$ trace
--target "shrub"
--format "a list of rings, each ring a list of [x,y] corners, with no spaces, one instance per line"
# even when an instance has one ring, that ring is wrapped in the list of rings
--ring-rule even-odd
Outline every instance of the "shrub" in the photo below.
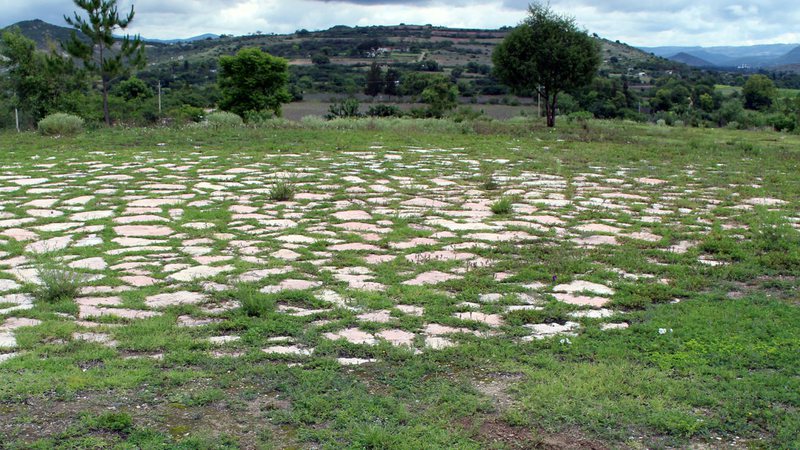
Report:
[[[494,214],[499,215],[510,214],[513,210],[512,202],[510,198],[506,197],[503,197],[496,202],[491,206],[491,210]]]
[[[399,107],[392,105],[380,104],[376,104],[378,105],[370,106],[366,114],[371,117],[403,117],[403,112]]]
[[[353,98],[349,98],[338,102],[332,103],[329,107],[329,111],[326,117],[329,120],[337,118],[356,118],[361,116],[359,109],[360,105],[357,99]]]
[[[45,117],[38,122],[38,129],[41,134],[47,136],[58,136],[56,135],[66,136],[75,135],[79,133],[83,130],[84,120],[80,117],[73,115],[62,113],[55,113]]]
[[[81,277],[79,273],[66,269],[64,261],[54,260],[48,260],[37,263],[36,273],[41,283],[34,288],[32,293],[37,300],[48,302],[53,302],[63,299],[71,299],[77,296],[81,287]]]
[[[213,128],[235,128],[243,125],[243,120],[239,115],[229,112],[219,111],[209,114],[206,118],[206,125]]]
[[[204,111],[202,108],[189,105],[183,105],[177,108],[170,109],[167,114],[179,123],[198,122],[202,121],[204,116]]]
[[[94,430],[108,431],[112,432],[127,433],[133,430],[133,421],[131,415],[126,413],[119,413],[109,412],[95,416],[85,415],[82,419],[86,426]]]
[[[279,202],[284,201],[288,201],[292,199],[295,193],[295,189],[290,183],[284,182],[277,182],[272,188],[269,193],[269,198],[274,201]]]

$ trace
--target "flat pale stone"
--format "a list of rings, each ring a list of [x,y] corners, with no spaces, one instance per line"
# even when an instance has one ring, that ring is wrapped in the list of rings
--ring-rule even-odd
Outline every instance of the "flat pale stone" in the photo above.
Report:
[[[386,310],[382,310],[380,311],[370,312],[361,314],[357,316],[357,319],[363,321],[381,323],[387,323],[392,320],[390,311]]]
[[[363,258],[367,264],[374,265],[385,263],[393,260],[398,256],[394,255],[369,255]]]
[[[638,232],[634,232],[623,236],[625,236],[632,239],[645,241],[650,242],[657,242],[661,241],[662,237],[649,232],[643,231]]]
[[[559,292],[575,293],[580,292],[588,292],[600,295],[613,295],[615,291],[607,286],[582,280],[576,280],[566,284],[560,284],[554,287],[552,291]]]
[[[119,297],[110,297],[81,297],[74,300],[80,306],[120,306],[122,303],[122,299]]]
[[[396,305],[395,308],[406,314],[416,316],[422,316],[424,313],[424,308],[418,306],[408,305]]]
[[[525,324],[524,327],[530,329],[532,333],[530,336],[523,338],[523,340],[543,339],[549,337],[560,334],[570,333],[577,329],[580,325],[578,323],[569,321],[562,325],[557,323],[533,324]]]
[[[21,355],[18,353],[4,353],[0,354],[0,363],[6,362],[7,361],[15,357]],[[0,344],[0,347],[2,347],[2,344]]]
[[[294,244],[313,244],[317,242],[317,239],[311,237],[300,235],[286,235],[282,236],[279,236],[275,239],[282,242]]]
[[[132,320],[138,320],[160,316],[162,313],[156,311],[140,310],[117,308],[100,307],[87,305],[79,305],[79,319],[85,319],[95,317],[115,317]]]
[[[422,253],[405,255],[405,258],[409,261],[417,264],[421,264],[433,261],[464,261],[477,257],[474,254],[468,253],[449,251],[444,251],[424,252]]]
[[[0,330],[5,331],[13,331],[23,327],[31,327],[40,325],[43,322],[37,319],[24,318],[12,317],[5,320],[0,326]]]
[[[697,245],[697,242],[689,241],[681,241],[676,244],[669,247],[667,251],[678,254],[683,254],[687,253],[689,249]]]
[[[230,265],[220,266],[206,266],[202,265],[200,266],[195,266],[184,269],[172,274],[166,278],[170,280],[186,282],[198,279],[213,277],[221,273],[234,270],[234,267]]]
[[[203,222],[189,222],[191,223],[186,223],[182,225],[185,228],[193,229],[198,230],[203,230],[212,228],[215,226],[213,223]]]
[[[429,336],[425,338],[425,347],[434,350],[439,350],[455,346],[456,344],[450,339],[438,336]]]
[[[584,238],[575,238],[570,241],[580,246],[585,247],[592,247],[600,245],[612,245],[616,246],[620,244],[619,243],[614,236],[602,235],[595,235]]]
[[[335,340],[343,339],[354,344],[360,344],[373,345],[377,343],[376,339],[371,334],[357,328],[349,328],[347,329],[340,330],[334,333],[330,332],[322,334],[327,339],[336,341]]]
[[[387,341],[391,344],[395,346],[406,346],[411,347],[416,335],[413,333],[398,329],[392,329],[388,330],[383,330],[376,334],[377,337]]]
[[[437,271],[429,271],[418,275],[413,279],[401,283],[407,285],[419,285],[436,284],[448,281],[463,278],[460,276]]]
[[[12,183],[21,186],[31,186],[45,183],[49,180],[46,178],[21,178],[17,179],[13,179],[8,181]]]
[[[428,238],[415,238],[408,241],[402,242],[393,242],[388,245],[394,249],[403,250],[413,248],[417,246],[430,245],[434,245],[438,243],[436,240]]]
[[[113,216],[114,212],[106,210],[104,211],[89,211],[77,213],[70,216],[70,220],[82,222],[107,218]]]
[[[352,210],[348,211],[340,211],[331,215],[338,220],[349,221],[353,220],[357,221],[364,220],[371,220],[372,216],[365,211],[359,210]]]
[[[292,269],[289,267],[281,267],[283,268],[259,269],[254,270],[244,273],[237,278],[239,282],[254,282],[259,281],[265,278],[270,276],[281,275],[291,271]]]
[[[94,343],[100,344],[111,347],[115,347],[117,344],[110,335],[102,333],[90,332],[76,332],[72,334],[72,340],[79,340]]]
[[[49,209],[31,209],[25,211],[29,216],[41,218],[46,218],[59,217],[65,214],[62,211]]]
[[[580,306],[586,306],[598,308],[601,308],[607,305],[610,301],[610,299],[603,297],[584,296],[566,293],[556,293],[552,295],[558,300],[565,303]]]
[[[100,257],[93,257],[80,260],[74,261],[68,264],[69,268],[79,269],[94,270],[98,271],[105,270],[108,266],[106,262]]]
[[[242,338],[239,336],[233,336],[228,335],[224,336],[213,336],[208,338],[208,340],[211,344],[218,345],[222,345],[233,342],[239,341]]]
[[[494,242],[505,242],[522,241],[535,239],[535,236],[533,236],[528,233],[520,231],[505,231],[507,232],[491,233],[476,233],[465,236],[466,239]]]
[[[426,208],[432,208],[437,209],[444,208],[452,206],[448,203],[432,199],[421,197],[416,197],[411,199],[401,202],[401,205],[406,206],[410,206]]]
[[[182,315],[177,318],[177,325],[181,327],[198,327],[205,326],[222,322],[222,319],[208,318],[195,318],[186,315]]]
[[[601,326],[601,330],[605,331],[610,330],[620,330],[629,328],[629,324],[625,322],[620,322],[622,323],[610,323],[602,324]]]
[[[282,281],[278,285],[266,286],[261,289],[261,293],[275,293],[287,290],[305,290],[317,288],[323,284],[318,281],[312,281],[292,279],[287,279]]]
[[[274,252],[270,256],[275,258],[289,261],[293,261],[298,259],[302,256],[301,254],[288,249],[281,249],[281,250]]]
[[[79,196],[81,197],[77,197],[70,199],[68,199],[63,202],[64,205],[77,206],[85,205],[91,201],[95,197],[93,196]]]
[[[72,241],[72,236],[60,236],[41,241],[33,242],[25,247],[25,252],[40,254],[62,250],[69,246]]]
[[[643,178],[636,178],[635,181],[642,184],[653,185],[659,185],[667,183],[667,181],[659,179],[642,177]]]
[[[337,358],[337,362],[341,365],[346,366],[354,366],[367,364],[376,362],[378,360],[374,359],[356,358],[351,358],[341,357]]]
[[[786,204],[787,202],[783,200],[774,198],[752,198],[744,200],[744,202],[751,205],[772,206],[777,206]]]
[[[166,293],[150,296],[145,299],[145,303],[148,307],[155,308],[185,304],[196,304],[201,303],[207,300],[207,297],[203,294],[185,291],[177,291],[179,292]]]
[[[306,348],[296,345],[290,345],[288,346],[273,346],[267,347],[262,349],[262,352],[269,354],[284,355],[305,356],[309,356],[313,353],[313,349]]]
[[[328,247],[328,250],[333,251],[381,251],[380,247],[371,244],[355,243],[346,243],[344,244],[338,244]]]
[[[582,225],[575,227],[576,230],[582,232],[599,232],[604,233],[617,234],[623,230],[620,228],[604,224],[595,223],[591,224]]]
[[[0,279],[0,292],[3,292],[15,290],[20,288],[21,287],[18,283],[13,280],[7,279]]]
[[[483,323],[492,327],[497,327],[503,325],[503,320],[501,315],[495,314],[487,314],[479,312],[471,312],[467,312],[455,313],[453,316],[462,320],[473,321],[477,321]]]
[[[39,237],[36,233],[29,230],[18,228],[11,228],[3,231],[0,235],[8,237],[14,239],[18,241],[28,241],[37,239]]]
[[[131,237],[155,237],[168,236],[174,234],[174,230],[168,227],[153,225],[126,225],[114,227],[115,233],[122,236]]]

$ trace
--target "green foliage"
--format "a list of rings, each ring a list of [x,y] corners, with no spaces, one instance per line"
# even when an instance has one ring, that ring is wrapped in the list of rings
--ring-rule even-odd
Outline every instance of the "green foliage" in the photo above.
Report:
[[[201,108],[185,104],[178,107],[172,108],[167,111],[167,115],[180,124],[191,122],[201,122],[205,115],[205,111]]]
[[[114,412],[107,412],[96,416],[90,415],[83,415],[83,422],[89,429],[100,431],[106,431],[122,433],[129,433],[134,429],[133,420],[130,414],[122,412],[118,413]]]
[[[517,91],[537,91],[544,97],[547,123],[549,127],[555,126],[555,117],[558,92],[578,88],[591,82],[600,64],[599,45],[584,32],[579,30],[572,19],[555,14],[547,5],[535,3],[529,6],[529,17],[508,35],[495,49],[493,56],[496,74],[499,79]]]
[[[31,292],[34,297],[39,301],[51,303],[62,300],[75,298],[79,293],[82,283],[82,278],[80,274],[72,270],[67,269],[65,263],[58,258],[52,257],[42,257],[36,264],[36,274],[39,279],[40,283],[32,287]]]
[[[368,109],[366,115],[372,117],[403,117],[403,112],[398,106],[382,104],[378,104],[376,105],[371,105]]]
[[[421,94],[422,101],[428,104],[428,112],[430,117],[441,117],[446,113],[457,107],[458,88],[450,80],[443,76],[438,76],[431,79],[426,87]]]
[[[239,115],[225,111],[218,111],[209,114],[206,118],[206,125],[213,128],[235,128],[243,125],[243,119]]]
[[[281,117],[281,105],[290,102],[292,97],[287,88],[289,76],[288,69],[288,62],[284,59],[273,56],[256,48],[246,48],[241,50],[234,56],[222,56],[219,60],[220,72],[218,82],[222,97],[220,101],[220,108],[243,116],[250,112],[257,112],[267,110],[272,111],[276,116]]]
[[[385,80],[380,66],[377,62],[373,62],[366,76],[366,84],[364,92],[367,95],[375,97],[385,90]]]
[[[47,116],[38,122],[38,130],[42,135],[49,136],[71,136],[82,132],[84,124],[84,120],[80,117],[73,115],[62,113],[56,113]]]
[[[142,80],[134,76],[117,84],[112,91],[113,94],[127,101],[142,99],[147,99],[154,96],[153,89]]]
[[[57,55],[49,55],[36,51],[35,43],[21,34],[20,29],[13,28],[3,32],[0,43],[0,67],[0,74],[5,70],[5,76],[0,77],[0,90],[10,92],[9,107],[19,109],[22,126],[27,128],[34,125],[45,116],[58,110],[69,111],[67,98],[70,91],[82,89],[82,79],[72,62]]]
[[[361,117],[361,113],[359,112],[360,104],[357,99],[351,97],[338,102],[334,102],[329,106],[329,110],[326,116],[328,120],[339,118],[354,118]]]
[[[742,92],[745,100],[745,107],[749,109],[758,110],[763,110],[769,108],[772,104],[777,94],[776,88],[772,80],[764,75],[756,74],[749,77],[744,85]]]
[[[513,207],[512,200],[507,197],[503,197],[491,205],[491,210],[494,214],[499,215],[504,215],[509,214],[513,212]]]
[[[116,0],[74,0],[75,5],[85,12],[89,18],[84,18],[76,12],[70,17],[64,16],[66,22],[89,38],[89,42],[84,41],[73,31],[71,39],[62,46],[72,56],[81,60],[86,69],[100,77],[103,100],[103,108],[105,123],[110,126],[111,120],[108,103],[109,83],[115,78],[128,72],[131,67],[145,67],[145,48],[139,36],[132,38],[128,35],[124,35],[120,44],[114,34],[119,30],[126,29],[134,17],[133,5],[127,16],[119,17]]]
[[[290,183],[281,181],[273,185],[268,195],[271,201],[282,202],[291,200],[294,196],[296,188]]]

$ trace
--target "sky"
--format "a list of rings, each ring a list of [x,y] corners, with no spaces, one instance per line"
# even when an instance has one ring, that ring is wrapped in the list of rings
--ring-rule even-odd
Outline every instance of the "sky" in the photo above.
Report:
[[[258,32],[284,34],[300,29],[321,30],[336,25],[357,26],[411,24],[428,24],[453,27],[492,28],[517,25],[525,16],[528,0],[350,0],[344,1],[306,0],[117,0],[121,11],[128,11],[133,3],[136,14],[126,32],[150,38],[170,39],[190,37],[207,33],[240,35]],[[638,46],[692,46],[747,45],[778,43],[800,43],[800,3],[796,0],[753,0],[737,2],[718,0],[550,0],[550,7],[557,12],[574,17],[579,26],[602,37]],[[71,0],[0,0],[0,27],[24,20],[37,18],[58,25],[65,25],[63,16],[77,10]]]

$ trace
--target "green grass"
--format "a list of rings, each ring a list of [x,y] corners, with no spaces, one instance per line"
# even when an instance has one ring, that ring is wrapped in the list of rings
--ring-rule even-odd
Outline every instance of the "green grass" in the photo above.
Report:
[[[524,173],[556,175],[570,181],[563,195],[580,202],[588,196],[581,186],[611,178],[653,177],[668,180],[665,193],[637,185],[627,191],[660,201],[666,195],[691,213],[670,212],[664,223],[642,223],[636,219],[648,206],[634,204],[630,212],[570,204],[487,219],[487,223],[541,213],[560,215],[568,228],[584,222],[613,223],[630,231],[648,229],[663,238],[660,244],[621,238],[621,246],[580,249],[563,236],[527,229],[535,238],[521,243],[494,243],[470,252],[496,262],[493,270],[474,268],[462,279],[435,286],[401,286],[411,273],[460,267],[452,261],[408,262],[402,255],[431,250],[428,245],[402,251],[396,260],[374,266],[374,279],[388,287],[382,292],[355,291],[309,260],[329,247],[331,237],[311,231],[333,202],[362,199],[343,188],[329,187],[330,198],[309,207],[296,231],[321,241],[296,250],[302,257],[284,272],[210,295],[213,303],[235,302],[235,310],[206,315],[198,304],[169,307],[158,317],[133,321],[105,318],[89,331],[63,315],[78,313],[70,283],[50,281],[32,309],[4,315],[39,319],[44,323],[15,331],[20,356],[0,364],[0,442],[11,448],[528,448],[555,441],[567,447],[712,448],[731,443],[750,448],[795,448],[800,446],[798,411],[800,234],[795,222],[800,201],[800,137],[788,134],[658,127],[592,120],[586,128],[561,121],[555,131],[524,121],[460,124],[432,121],[361,121],[352,123],[273,123],[262,127],[98,130],[52,141],[32,133],[0,134],[0,164],[15,172],[59,178],[101,162],[126,169],[133,183],[200,177],[198,167],[172,171],[200,157],[213,157],[219,171],[256,164],[268,172],[310,172],[313,177],[292,179],[292,192],[334,166],[338,177],[358,173],[370,187],[380,179],[397,192],[413,195],[420,191],[402,182],[448,176],[463,189],[488,189],[481,174],[509,190],[520,187],[504,181]],[[397,323],[361,325],[369,331],[397,328],[414,332],[428,322],[487,331],[485,325],[457,320],[451,315],[486,292],[502,294],[499,302],[481,305],[480,311],[491,315],[514,303],[521,283],[544,283],[547,287],[580,279],[614,285],[610,308],[623,312],[610,319],[573,319],[571,314],[582,309],[541,294],[541,309],[508,313],[500,335],[483,339],[466,333],[453,338],[459,346],[418,355],[388,345],[364,346],[326,340],[321,334],[358,324],[355,316],[368,309],[390,309]],[[189,207],[173,223],[211,222],[210,230],[184,230],[188,239],[210,239],[208,256],[227,256],[227,244],[213,236],[230,231],[232,221],[253,229],[234,232],[233,240],[255,240],[264,227],[257,219],[234,219],[233,198],[216,199],[213,193],[187,189],[192,201],[215,200],[211,206]],[[264,295],[259,288],[288,278],[319,279],[357,310],[339,309],[320,315],[297,318],[278,311],[279,306],[315,309],[327,306],[307,291]],[[375,243],[386,253],[390,244],[433,235],[423,218],[390,216],[367,202],[353,205],[395,225]],[[69,249],[69,256],[83,258],[104,255],[109,266],[124,262],[127,255],[111,256],[114,222],[109,218],[86,223],[105,226],[99,246]],[[580,321],[579,335],[523,342],[511,338],[526,336],[526,324],[568,322]],[[290,337],[296,344],[316,348],[312,357],[271,358],[260,351],[275,337]],[[145,297],[178,288],[167,283],[120,293],[124,308],[143,308]],[[229,261],[232,277],[256,268],[281,267],[288,263],[270,259],[264,266],[237,257]],[[780,208],[732,209],[745,198],[774,197],[788,202]],[[116,348],[71,339],[73,332],[107,333],[118,343]],[[114,209],[118,216],[126,204],[119,194],[95,197],[89,209]],[[332,254],[328,266],[359,267],[363,251]],[[166,263],[194,264],[191,255],[176,252],[175,259],[153,267],[156,278],[166,278]],[[27,197],[19,191],[3,211],[24,214],[22,203],[51,194]],[[178,327],[180,315],[219,319],[201,327]],[[377,363],[356,367],[340,367],[336,357],[377,358]],[[0,250],[14,257],[24,254],[25,244],[3,239]],[[685,240],[699,243],[683,255],[658,250]],[[217,348],[208,343],[208,336],[239,335],[242,340]],[[102,280],[85,285],[122,285],[117,271],[106,269]],[[69,197],[90,194],[97,188],[80,177]],[[424,306],[423,318],[400,313],[397,304]],[[400,154],[408,169],[381,163],[388,153]],[[146,159],[157,160],[158,175],[136,171]],[[237,195],[263,187],[263,178],[235,188]],[[348,152],[365,152],[377,145],[376,159],[361,161]],[[291,203],[266,203],[277,216],[291,211]],[[210,357],[211,350],[241,350],[241,357]],[[258,256],[263,257],[280,248],[263,238]],[[605,322],[628,322],[628,329],[600,331]],[[701,254],[726,264],[711,268],[696,262]],[[497,214],[512,213],[510,197],[501,197]],[[408,148],[443,149],[435,158]],[[505,282],[493,278],[500,269],[513,273]],[[716,202],[707,204],[688,192],[701,192]],[[627,279],[612,269],[653,278]],[[462,238],[442,238],[441,245],[463,242]],[[182,239],[169,239],[169,247],[182,246]],[[362,242],[359,235],[347,234],[346,241]],[[381,171],[360,170],[362,162]],[[200,282],[183,287],[200,292]],[[453,151],[460,155],[441,166]]]

